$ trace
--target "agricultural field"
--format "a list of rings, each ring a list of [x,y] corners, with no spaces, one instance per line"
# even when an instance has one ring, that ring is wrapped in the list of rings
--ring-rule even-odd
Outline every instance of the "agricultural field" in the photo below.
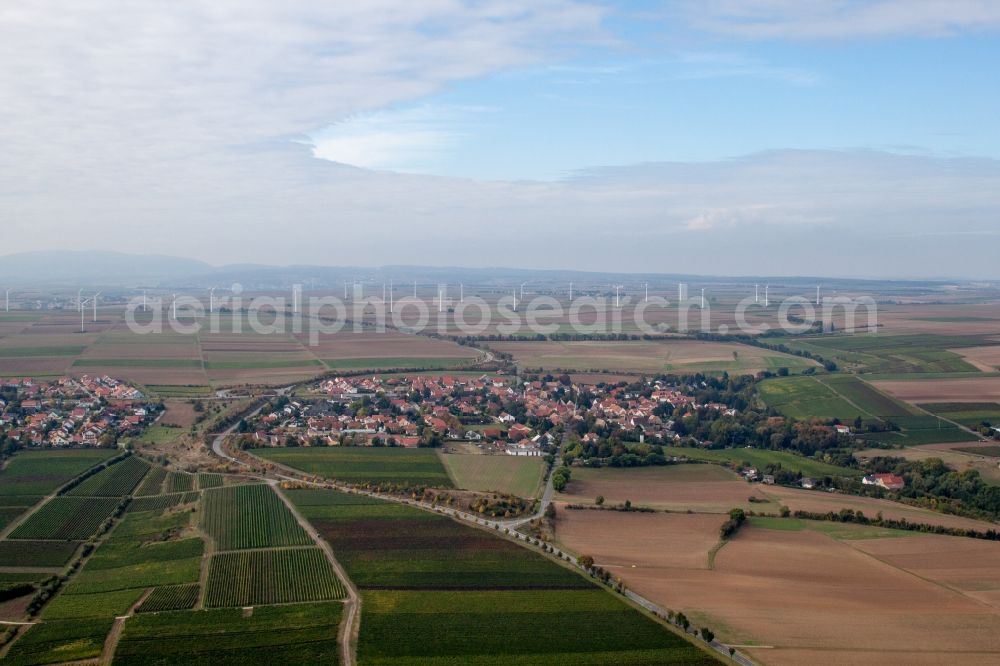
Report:
[[[380,333],[370,330],[359,332],[345,331],[335,334],[320,335],[316,346],[310,345],[307,333],[296,337],[330,369],[356,370],[361,369],[446,368],[466,364],[480,356],[478,350],[456,344],[450,341],[392,331]]]
[[[424,664],[428,666],[460,664],[484,665],[497,663],[570,665],[583,664],[698,664],[717,664],[716,659],[600,589],[564,591],[527,590],[519,591],[411,591],[393,590],[365,592],[359,649],[360,664],[383,666],[402,663]],[[513,638],[508,631],[489,629],[519,627],[526,629]],[[535,629],[551,625],[552,631]]]
[[[138,497],[159,495],[163,489],[163,483],[167,476],[167,472],[165,468],[154,464],[134,493]]]
[[[929,665],[955,658],[959,650],[961,663],[984,664],[995,662],[999,649],[1000,612],[995,605],[1000,544],[957,537],[915,535],[871,528],[781,519],[753,519],[709,558],[706,548],[719,533],[706,524],[698,529],[692,522],[700,516],[590,516],[599,512],[564,512],[560,514],[557,538],[573,551],[598,548],[597,563],[609,566],[636,592],[684,613],[698,626],[710,626],[724,641],[749,646],[743,650],[760,663],[777,665],[867,663],[873,660]],[[632,545],[637,529],[652,530],[654,537],[672,545],[663,549],[638,549]],[[631,530],[617,523],[620,518],[637,521]],[[662,519],[661,532],[652,525]]]
[[[221,551],[260,548],[313,545],[312,541],[299,525],[292,514],[273,490],[267,485],[252,485],[223,487],[205,491],[200,525],[214,539],[216,550]]]
[[[8,535],[9,539],[83,540],[91,537],[121,504],[120,498],[59,496],[51,499],[21,523]]]
[[[139,497],[133,499],[125,510],[129,513],[136,512],[159,511],[173,507],[183,503],[197,500],[199,493],[193,493],[193,497],[187,498],[188,493],[174,493],[169,494]]]
[[[975,428],[984,422],[994,425],[1000,424],[1000,403],[994,402],[984,402],[980,403],[970,402],[946,402],[942,403],[923,403],[919,405],[924,410],[971,428]]]
[[[476,491],[509,493],[523,498],[537,497],[545,472],[545,463],[541,458],[503,455],[490,455],[442,453],[441,459],[456,488]]]
[[[841,336],[813,336],[800,338],[784,343],[791,349],[809,351],[836,362],[842,367],[873,374],[895,374],[902,375],[917,374],[928,375],[946,373],[980,373],[980,368],[964,359],[956,350],[991,344],[987,339],[973,336],[951,335],[845,335]]]
[[[114,497],[118,498],[130,495],[139,484],[151,467],[147,462],[135,456],[129,456],[122,460],[89,477],[67,492],[67,496],[94,497]]]
[[[714,659],[573,571],[490,532],[465,526],[445,517],[396,504],[323,490],[292,490],[288,495],[330,544],[363,596],[359,659],[362,664],[418,663],[423,664],[549,663],[554,664],[603,663],[715,663]],[[559,626],[556,632],[528,632],[511,641],[510,633],[489,628],[525,626]]]
[[[254,449],[253,453],[265,459],[308,473],[349,483],[392,483],[407,486],[421,485],[444,488],[452,488],[452,482],[434,449],[420,449],[357,447],[310,447],[306,448],[274,448]]]
[[[490,348],[513,355],[515,362],[524,368],[541,368],[545,370],[574,372],[601,371],[644,373],[753,373],[763,370],[775,370],[781,366],[796,371],[819,365],[811,360],[738,343],[710,342],[680,339],[665,341],[603,342],[576,341],[570,342],[538,341],[490,343]]]
[[[4,663],[10,666],[31,666],[76,661],[95,658],[101,655],[106,637],[111,629],[114,620],[110,619],[54,621],[50,621],[33,626],[11,646],[10,650],[4,659]]]
[[[0,545],[0,567],[62,567],[68,563],[79,547],[79,543],[71,541],[37,541],[15,540],[1,540]]]
[[[194,489],[195,476],[184,472],[169,472],[163,487],[166,493],[174,493],[190,491]]]
[[[760,395],[768,406],[776,409],[787,416],[799,419],[819,418],[852,421],[859,416],[864,419],[879,418],[891,418],[910,415],[916,413],[907,406],[880,393],[864,382],[851,375],[832,375],[826,376],[791,377],[771,379],[760,383],[759,388]]]
[[[168,516],[135,513],[126,515],[86,562],[82,570],[67,583],[59,595],[44,609],[43,616],[46,620],[85,617],[104,617],[121,615],[130,609],[149,588],[196,583],[200,575],[204,543],[201,538],[185,536],[183,529],[190,516],[184,514]]]
[[[0,503],[11,496],[41,496],[49,494],[82,473],[119,453],[117,449],[66,449],[62,450],[36,450],[19,452],[9,460],[0,472]]]
[[[714,464],[679,464],[675,465],[628,468],[596,468],[576,467],[572,468],[572,477],[564,493],[556,493],[558,501],[592,505],[598,496],[604,497],[607,505],[623,504],[626,500],[637,506],[659,509],[723,513],[734,507],[749,509],[777,511],[778,507],[765,504],[750,505],[748,500],[756,489],[730,470]]]
[[[343,609],[342,603],[336,602],[262,607],[257,607],[249,614],[239,609],[220,609],[142,614],[133,617],[126,624],[113,661],[114,666],[172,666],[178,663],[193,666],[268,666],[275,664],[339,664],[337,635]]]
[[[961,402],[979,404],[989,402],[1000,402],[1000,377],[988,376],[971,378],[952,378],[905,380],[885,380],[873,381],[873,385],[880,390],[890,394],[901,400],[919,404],[928,403],[956,403]]]
[[[262,550],[222,553],[212,557],[205,602],[206,607],[248,606],[341,599],[346,595],[345,590],[320,548]]]
[[[732,449],[703,449],[680,447],[664,447],[664,455],[684,457],[694,460],[726,464],[742,464],[747,463],[758,468],[762,468],[770,464],[780,464],[783,469],[800,473],[804,476],[820,477],[827,476],[862,476],[858,470],[837,466],[789,452],[750,448]]]
[[[138,613],[170,611],[191,609],[196,605],[200,589],[198,584],[179,585],[159,587],[153,590],[136,610]]]
[[[210,474],[202,473],[198,475],[198,486],[201,490],[219,487],[223,485],[224,481],[224,477],[219,474]]]

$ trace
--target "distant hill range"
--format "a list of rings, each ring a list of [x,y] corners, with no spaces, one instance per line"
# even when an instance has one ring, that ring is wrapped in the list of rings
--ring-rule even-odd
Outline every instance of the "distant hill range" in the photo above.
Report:
[[[633,289],[647,282],[652,286],[675,288],[676,281],[691,281],[700,284],[748,284],[759,283],[813,285],[821,281],[826,287],[838,284],[860,289],[881,286],[941,288],[944,283],[936,281],[899,281],[793,277],[720,277],[681,275],[664,273],[626,274],[594,271],[539,270],[492,267],[436,267],[397,265],[378,267],[324,266],[307,265],[273,266],[250,264],[215,266],[199,260],[154,254],[142,255],[105,251],[46,251],[0,256],[0,287],[32,287],[187,288],[229,287],[238,282],[247,290],[285,289],[300,283],[307,289],[342,290],[345,283],[356,281],[371,285],[395,280],[397,287],[416,281],[423,285],[445,284],[503,288],[534,283],[535,287],[573,281],[578,288],[607,286],[620,283]]]

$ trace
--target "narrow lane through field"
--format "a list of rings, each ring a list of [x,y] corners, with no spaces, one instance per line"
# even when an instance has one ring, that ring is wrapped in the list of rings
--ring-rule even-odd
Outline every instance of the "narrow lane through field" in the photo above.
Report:
[[[286,497],[277,480],[269,480],[268,483],[292,514],[301,527],[320,548],[344,585],[348,597],[344,604],[345,617],[340,627],[338,641],[341,647],[341,663],[345,666],[353,666],[355,659],[355,652],[360,629],[360,623],[361,597],[353,582],[336,558],[330,545],[298,510],[296,506]]]

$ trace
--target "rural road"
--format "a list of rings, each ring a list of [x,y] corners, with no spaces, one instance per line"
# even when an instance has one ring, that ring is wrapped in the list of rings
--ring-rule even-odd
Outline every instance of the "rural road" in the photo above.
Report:
[[[551,504],[554,493],[553,477],[553,473],[562,463],[561,458],[557,457],[555,460],[551,469],[548,473],[546,479],[546,484],[537,511],[533,514],[529,516],[507,521],[498,521],[502,526],[515,528],[543,516],[547,507]]]
[[[330,545],[301,514],[296,507],[286,496],[275,479],[269,482],[273,489],[303,529],[321,549],[338,576],[343,582],[348,595],[344,605],[345,611],[345,618],[340,628],[340,634],[338,638],[341,648],[341,663],[345,666],[354,666],[354,652],[360,628],[359,618],[361,607],[361,600],[359,592],[352,581],[335,556]]]

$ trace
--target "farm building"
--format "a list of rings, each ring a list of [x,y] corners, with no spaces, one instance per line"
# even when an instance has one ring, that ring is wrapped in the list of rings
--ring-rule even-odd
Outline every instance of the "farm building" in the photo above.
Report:
[[[890,490],[897,490],[901,489],[905,486],[905,482],[903,478],[894,474],[874,474],[863,477],[862,482],[865,485],[875,485]]]

